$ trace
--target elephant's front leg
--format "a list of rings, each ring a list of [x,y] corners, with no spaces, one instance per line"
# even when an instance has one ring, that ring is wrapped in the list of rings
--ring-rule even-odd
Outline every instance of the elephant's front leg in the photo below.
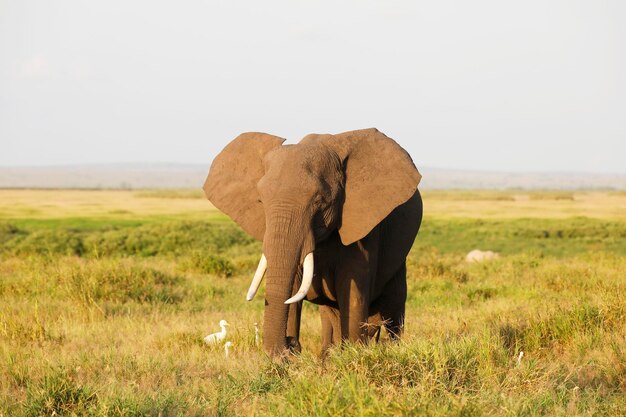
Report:
[[[290,305],[289,309],[287,327],[287,345],[290,350],[295,353],[301,353],[301,345],[299,340],[301,317],[302,306],[303,302],[301,300],[300,302],[294,303]]]
[[[369,314],[370,294],[373,277],[377,268],[377,251],[379,232],[378,226],[365,238],[349,246],[343,247],[339,256],[340,262],[336,269],[335,285],[341,321],[341,331],[342,339],[347,339],[354,342],[359,341],[367,343],[369,334],[367,323]]]
[[[342,340],[359,341],[366,343],[368,339],[368,331],[367,327],[369,308],[369,269],[365,267],[363,268],[354,268],[354,265],[349,265],[350,269],[342,271],[338,274],[339,278],[336,284],[337,298],[339,309],[341,329],[341,336]]]
[[[303,301],[294,303],[289,306],[286,337],[287,345],[290,351],[296,353],[300,353],[302,349],[299,340],[301,316]],[[301,279],[301,275],[299,274],[294,281],[294,286],[292,290],[292,295],[296,293],[299,288]]]

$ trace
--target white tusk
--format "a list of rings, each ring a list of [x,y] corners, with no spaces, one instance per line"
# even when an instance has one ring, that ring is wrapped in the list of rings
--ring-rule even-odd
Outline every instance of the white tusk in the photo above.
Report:
[[[285,301],[285,304],[290,304],[298,302],[304,299],[306,295],[310,288],[313,279],[314,269],[314,262],[313,251],[305,257],[303,265],[303,272],[302,281],[299,289],[297,293],[292,297]]]
[[[247,301],[251,301],[254,297],[259,287],[262,280],[267,267],[267,260],[264,254],[262,254],[260,261],[252,281],[246,296]]]

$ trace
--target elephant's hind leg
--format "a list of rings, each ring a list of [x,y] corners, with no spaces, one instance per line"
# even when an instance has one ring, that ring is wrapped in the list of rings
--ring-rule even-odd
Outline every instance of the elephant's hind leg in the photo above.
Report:
[[[323,305],[319,307],[322,329],[322,339],[321,356],[324,357],[328,354],[329,349],[334,345],[338,345],[341,340],[341,333],[340,326],[339,311],[332,307]]]
[[[397,340],[401,336],[403,329],[405,313],[405,307],[407,291],[406,276],[406,264],[403,264],[401,268],[395,273],[393,277],[386,285],[381,295],[370,308],[370,316],[368,320],[369,323],[383,325],[387,331],[391,340]]]
[[[384,321],[380,312],[374,310],[370,307],[369,313],[368,320],[366,324],[363,325],[367,327],[367,333],[369,340],[373,339],[377,342],[379,342],[381,330]]]
[[[384,314],[385,322],[385,327],[389,335],[391,340],[398,340],[403,331],[405,314],[405,307],[407,295],[406,268],[406,261],[394,276],[390,283],[391,284],[389,297],[390,301],[388,308]]]

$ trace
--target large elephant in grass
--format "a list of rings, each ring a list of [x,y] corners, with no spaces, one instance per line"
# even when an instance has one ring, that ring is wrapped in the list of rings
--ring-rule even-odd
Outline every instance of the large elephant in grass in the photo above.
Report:
[[[402,333],[406,296],[406,258],[421,224],[422,202],[417,186],[421,178],[408,153],[395,142],[376,129],[365,129],[338,134],[308,135],[295,145],[283,145],[284,139],[264,133],[244,133],[228,144],[214,160],[203,188],[209,200],[255,238],[263,241],[263,254],[247,295],[248,301],[253,298],[265,274],[267,280],[263,330],[265,351],[274,358],[285,357],[291,350],[300,351],[299,334],[302,299],[320,305],[322,324],[322,352],[342,340],[367,342],[384,325],[393,340]]]

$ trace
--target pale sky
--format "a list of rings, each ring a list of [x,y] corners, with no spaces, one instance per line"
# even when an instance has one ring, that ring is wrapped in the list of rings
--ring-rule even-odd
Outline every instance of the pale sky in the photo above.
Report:
[[[262,131],[287,138],[292,144],[308,133],[333,133],[375,126],[407,148],[417,166],[504,171],[580,171],[626,173],[626,0],[444,1],[214,1],[109,1],[0,0],[0,166],[139,162],[209,163],[219,150],[242,131]]]

